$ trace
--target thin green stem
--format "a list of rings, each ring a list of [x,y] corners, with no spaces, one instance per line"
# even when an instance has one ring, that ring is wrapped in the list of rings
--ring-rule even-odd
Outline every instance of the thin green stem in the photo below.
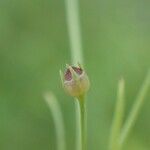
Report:
[[[81,97],[77,99],[78,108],[79,112],[78,112],[80,117],[78,121],[80,125],[80,131],[79,129],[80,133],[79,136],[80,134],[80,141],[81,141],[80,145],[80,147],[81,145],[80,150],[86,150],[87,148],[87,138],[86,140],[87,137],[86,132],[87,128],[86,113],[85,98],[83,97]]]
[[[79,11],[78,0],[65,0],[66,12],[67,22],[69,38],[70,42],[71,58],[73,64],[77,64],[75,63],[80,62],[82,65],[83,63],[83,56],[82,52],[81,35],[80,26],[79,15]]]
[[[56,98],[53,94],[54,93],[48,92],[50,93],[46,93],[44,96],[46,102],[51,111],[54,122],[56,134],[57,142],[57,149],[60,150],[66,150],[66,143],[65,139],[66,139],[65,135],[65,131],[64,122],[61,109],[59,104]]]
[[[134,104],[132,108],[128,118],[127,117],[127,121],[126,121],[122,131],[121,133],[120,140],[120,147],[124,147],[123,146],[125,143],[133,127],[134,126],[137,119],[139,113],[143,104],[144,104],[144,102],[146,95],[148,92],[150,85],[150,71],[149,71],[147,76],[141,88]]]
[[[82,51],[81,36],[80,26],[79,11],[79,7],[78,0],[65,0],[66,13],[67,21],[68,34],[69,34],[70,45],[71,59],[73,65],[76,65],[78,62],[84,65],[83,55]],[[80,111],[80,106],[77,99],[76,104],[76,109],[75,107],[76,115],[76,146],[76,150],[81,150],[81,145],[82,147],[81,140],[82,140],[81,137],[80,118],[81,118]]]
[[[124,112],[124,79],[122,78],[119,82],[118,86],[117,99],[116,107],[113,121],[111,131],[110,138],[109,149],[112,150],[119,150],[119,138],[121,129],[122,123]]]
[[[81,140],[81,128],[80,124],[81,126],[80,119],[81,121],[80,107],[78,99],[75,98],[75,106],[76,120],[76,150],[82,150],[81,147],[82,147]]]

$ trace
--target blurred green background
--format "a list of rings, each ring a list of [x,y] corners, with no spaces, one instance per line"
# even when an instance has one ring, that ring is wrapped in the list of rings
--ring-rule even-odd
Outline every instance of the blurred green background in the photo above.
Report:
[[[65,94],[61,87],[58,71],[64,68],[65,63],[70,63],[70,48],[66,20],[65,7],[64,0],[0,0],[0,150],[56,150],[56,143],[53,120],[48,108],[43,99],[43,93],[48,90],[53,91],[57,97],[61,105],[65,121],[68,150],[74,150],[75,142],[75,123],[74,102],[71,97]],[[139,0],[114,0],[80,0],[80,14],[84,54],[86,66],[91,82],[91,89],[88,96],[87,106],[88,108],[88,150],[106,150],[108,146],[108,140],[116,98],[117,83],[119,78],[123,76],[126,82],[126,116],[127,116],[150,65],[150,1],[146,0],[141,1]],[[135,127],[125,148],[127,150],[150,150],[150,121],[149,117],[150,113],[150,94],[148,94],[145,102]]]

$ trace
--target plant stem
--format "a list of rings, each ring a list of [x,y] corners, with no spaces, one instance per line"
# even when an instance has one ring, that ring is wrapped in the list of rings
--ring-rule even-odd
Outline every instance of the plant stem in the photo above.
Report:
[[[119,81],[118,85],[118,89],[117,98],[116,108],[113,121],[111,131],[110,138],[109,149],[112,150],[119,150],[119,139],[122,123],[124,111],[124,80],[123,78]]]
[[[146,96],[146,95],[148,92],[148,90],[150,86],[150,71],[149,71],[147,76],[141,88],[134,104],[128,118],[127,119],[127,120],[123,128],[120,138],[120,147],[124,147],[123,146],[127,139],[133,127],[134,126],[137,119],[139,113],[143,104],[144,104],[144,100]]]
[[[86,140],[87,137],[86,132],[87,126],[86,117],[86,113],[85,98],[83,97],[81,97],[77,99],[78,107],[79,112],[78,112],[80,117],[78,121],[80,125],[80,131],[79,129],[80,133],[80,137],[81,143],[80,142],[81,145],[80,150],[86,150],[87,146],[87,138]]]
[[[79,11],[78,0],[65,0],[66,11],[67,21],[68,31],[70,43],[71,57],[72,63],[75,64],[78,62],[81,62],[79,63],[83,64],[83,56],[82,52],[81,37],[80,25],[79,16]]]
[[[80,109],[79,100],[77,99],[75,99],[75,107],[76,121],[76,150],[81,150],[82,145],[81,142],[81,129],[80,124],[81,126],[80,121],[81,120]]]
[[[71,60],[73,65],[76,65],[78,62],[84,65],[83,55],[82,50],[81,37],[80,24],[79,13],[79,9],[78,0],[65,0],[66,13],[67,21],[68,32],[69,36],[70,44]],[[79,102],[80,101],[76,100],[76,109],[75,107],[76,115],[76,146],[76,150],[82,150],[81,148],[82,144],[81,140],[81,131],[82,133],[80,126],[80,118],[82,118],[80,114],[81,106],[80,108]]]
[[[61,109],[60,108],[59,104],[56,98],[53,94],[54,93],[48,92],[50,93],[46,93],[44,96],[46,102],[51,111],[54,122],[56,134],[57,142],[57,149],[60,150],[66,150],[66,143],[65,138],[66,140],[65,133],[64,122]]]

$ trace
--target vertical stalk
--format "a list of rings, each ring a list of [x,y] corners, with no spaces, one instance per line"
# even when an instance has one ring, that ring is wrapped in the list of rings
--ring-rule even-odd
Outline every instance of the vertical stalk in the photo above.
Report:
[[[70,44],[71,60],[73,65],[74,65],[79,62],[83,65],[84,65],[83,55],[82,48],[80,24],[79,13],[79,7],[78,0],[65,0],[66,13],[67,23],[68,32],[69,36]],[[82,150],[82,145],[83,145],[81,141],[82,140],[81,135],[82,129],[80,128],[81,126],[80,121],[82,117],[80,112],[81,108],[77,99],[76,102],[76,106],[75,110],[76,116],[76,150]]]
[[[79,107],[80,119],[78,121],[80,125],[80,134],[81,140],[80,138],[81,142],[81,150],[86,150],[87,148],[87,141],[86,137],[87,139],[86,131],[87,127],[86,124],[87,126],[86,121],[86,113],[85,98],[83,97],[79,97],[81,98],[77,99]]]
[[[109,149],[112,150],[119,150],[119,140],[121,129],[123,117],[124,111],[124,79],[122,78],[119,82],[118,86],[117,99],[116,108],[113,121],[111,131],[110,138]]]
[[[57,150],[66,150],[66,143],[65,139],[66,139],[65,135],[65,131],[64,122],[60,106],[56,98],[53,94],[54,93],[46,93],[44,96],[46,102],[51,111],[54,122],[56,134],[57,142]]]
[[[133,127],[134,126],[137,119],[139,113],[143,104],[144,104],[144,102],[146,95],[148,92],[150,85],[150,69],[148,73],[148,74],[140,90],[135,102],[131,111],[128,118],[127,117],[127,121],[126,121],[121,134],[120,139],[120,147],[124,147],[123,146],[131,131]]]
[[[83,60],[82,47],[80,26],[79,15],[79,9],[78,0],[65,0],[66,11],[67,23],[69,37],[70,43],[71,59],[73,64],[77,64],[75,63],[80,62],[82,64],[83,64]]]
[[[76,150],[82,150],[81,147],[82,147],[81,136],[81,126],[80,119],[81,121],[80,107],[79,100],[77,99],[75,99],[75,106],[76,120]]]

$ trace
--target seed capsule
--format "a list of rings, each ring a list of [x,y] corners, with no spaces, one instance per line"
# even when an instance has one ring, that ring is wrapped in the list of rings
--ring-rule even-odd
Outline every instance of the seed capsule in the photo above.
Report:
[[[89,80],[87,75],[81,66],[75,67],[76,66],[71,66],[67,65],[67,68],[64,74],[60,71],[60,73],[62,81],[63,86],[66,92],[70,95],[74,97],[78,97],[77,98],[81,96],[84,96],[87,91],[89,90],[90,84]]]

